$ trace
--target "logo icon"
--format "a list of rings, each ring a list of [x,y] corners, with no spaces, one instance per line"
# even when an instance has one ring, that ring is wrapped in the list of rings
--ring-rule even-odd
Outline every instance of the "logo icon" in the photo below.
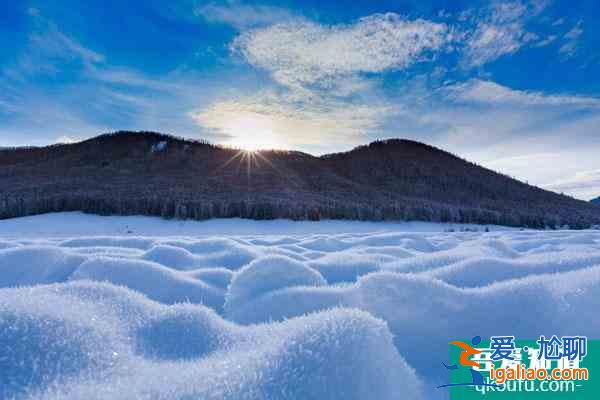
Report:
[[[481,365],[476,361],[470,359],[470,357],[483,353],[482,351],[475,348],[468,344],[461,341],[453,341],[449,344],[458,347],[462,350],[459,359],[459,363],[461,366],[470,367],[472,382],[455,383],[451,383],[438,386],[440,388],[458,386],[491,386],[495,387],[500,385],[485,382],[482,373],[473,368],[479,369]],[[479,345],[481,341],[481,336],[476,336],[471,339],[471,344],[475,346]],[[448,365],[443,362],[442,363],[447,370],[456,370],[460,366],[456,364]]]

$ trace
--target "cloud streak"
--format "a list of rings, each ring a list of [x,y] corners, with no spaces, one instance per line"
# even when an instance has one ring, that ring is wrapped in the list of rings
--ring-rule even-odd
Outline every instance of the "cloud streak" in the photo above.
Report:
[[[299,18],[286,9],[277,7],[261,5],[251,5],[243,4],[237,1],[231,1],[226,4],[211,3],[197,7],[194,11],[195,15],[203,17],[207,22],[228,24],[239,30],[255,27],[280,23],[283,21],[291,20]]]
[[[0,77],[4,76],[10,79],[25,80],[29,77],[39,75],[55,75],[60,73],[66,64],[75,62],[80,69],[89,69],[105,61],[105,56],[86,47],[77,41],[64,34],[55,23],[43,17],[37,9],[30,9],[29,13],[34,29],[29,35],[25,49],[13,64],[0,71]]]
[[[565,59],[569,59],[573,57],[576,53],[578,49],[578,44],[580,36],[583,34],[582,21],[580,20],[574,27],[565,34],[563,38],[567,41],[560,47],[559,52]]]
[[[454,84],[443,89],[453,101],[462,102],[468,102],[493,105],[518,106],[571,106],[583,108],[600,109],[600,98],[586,96],[566,95],[549,95],[539,92],[514,90],[491,81],[486,81],[478,79],[473,79],[463,83]]]

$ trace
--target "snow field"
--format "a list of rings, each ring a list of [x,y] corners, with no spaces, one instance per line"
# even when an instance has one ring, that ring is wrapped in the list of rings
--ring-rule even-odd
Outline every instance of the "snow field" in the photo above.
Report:
[[[0,350],[0,398],[47,399],[190,399],[396,399],[443,398],[447,393],[434,388],[448,379],[440,361],[446,361],[448,341],[482,335],[512,334],[521,338],[534,338],[543,334],[600,336],[600,322],[596,317],[600,302],[600,232],[540,231],[445,232],[443,226],[423,232],[390,229],[364,233],[359,223],[346,223],[345,233],[294,233],[298,228],[288,227],[280,235],[266,222],[263,234],[185,236],[145,236],[129,235],[54,237],[23,232],[19,239],[0,220]],[[79,226],[86,226],[90,217],[80,215]],[[202,222],[209,232],[223,222],[215,221],[215,226]]]

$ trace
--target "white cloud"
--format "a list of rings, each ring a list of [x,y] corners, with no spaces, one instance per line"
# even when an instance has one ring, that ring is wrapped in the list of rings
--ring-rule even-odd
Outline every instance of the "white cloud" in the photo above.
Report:
[[[530,0],[528,4],[531,10],[532,15],[536,16],[541,13],[550,5],[553,0]]]
[[[512,176],[536,185],[545,189],[567,194],[571,196],[585,200],[600,196],[600,171],[593,145],[589,150],[578,148],[571,148],[563,143],[569,140],[564,137],[562,145],[555,145],[544,148],[543,143],[533,142],[526,145],[515,143],[511,145],[503,145],[503,154],[519,154],[480,160],[485,166],[494,170],[504,172]],[[569,129],[563,129],[563,135]]]
[[[563,56],[565,60],[571,58],[576,54],[577,50],[577,42],[575,41],[569,41],[565,43],[559,48],[559,53]]]
[[[475,67],[480,66],[496,59],[503,55],[516,52],[522,45],[521,39],[524,34],[520,26],[513,24],[510,26],[499,27],[499,26],[485,24],[479,26],[472,40],[469,44],[467,55],[468,65]]]
[[[549,36],[542,40],[538,42],[533,46],[537,47],[543,47],[555,42],[558,37],[557,35],[549,35]]]
[[[583,32],[582,25],[582,21],[579,21],[571,30],[564,35],[565,38],[574,40],[579,38]]]
[[[209,22],[223,23],[228,24],[240,30],[265,25],[270,25],[298,18],[293,14],[287,10],[282,8],[262,5],[248,5],[242,4],[236,1],[229,1],[226,5],[221,4],[211,3],[196,8],[195,14],[202,17]]]
[[[324,151],[341,142],[348,146],[364,143],[366,133],[377,129],[382,121],[391,111],[385,104],[363,104],[325,98],[313,98],[309,101],[291,101],[284,93],[264,92],[254,96],[250,96],[216,102],[208,108],[192,112],[190,116],[203,126],[227,137],[226,144],[246,143],[251,140],[265,145],[259,147],[276,147],[286,149],[302,148]]]
[[[466,82],[447,86],[443,90],[448,93],[450,98],[455,101],[468,102],[485,103],[495,105],[522,106],[573,106],[600,109],[600,98],[570,95],[548,95],[540,92],[515,90],[498,84],[494,82],[475,79]]]
[[[56,141],[57,144],[69,144],[74,143],[78,140],[73,138],[72,137],[63,135],[57,138]]]
[[[478,67],[495,60],[505,55],[515,53],[524,45],[538,39],[537,35],[526,30],[525,25],[528,19],[541,13],[548,3],[544,1],[534,1],[527,3],[517,2],[495,2],[488,8],[478,13],[473,13],[476,26],[472,32],[467,32],[467,41],[464,53],[464,65],[468,67]]]
[[[85,47],[75,40],[62,33],[54,24],[50,24],[47,31],[41,32],[37,32],[31,35],[29,39],[32,47],[48,56],[52,56],[64,58],[75,58],[79,59],[86,64],[93,64],[102,62],[105,59],[103,55]]]
[[[297,22],[278,24],[262,29],[257,29],[242,33],[233,44],[233,49],[237,51],[252,65],[270,72],[276,81],[288,87],[304,87],[317,84],[322,87],[337,87],[338,79],[362,73],[379,73],[387,70],[402,69],[413,63],[426,59],[426,52],[440,49],[448,40],[449,32],[447,26],[423,20],[408,21],[395,13],[378,14],[363,18],[350,25],[325,26],[310,22]]]
[[[582,171],[576,173],[568,178],[560,180],[550,184],[544,185],[544,188],[555,191],[568,193],[584,199],[591,199],[600,196],[600,169],[596,169],[596,170]]]
[[[92,79],[111,84],[132,88],[141,88],[161,92],[169,92],[180,91],[184,89],[183,84],[172,81],[174,80],[152,78],[148,77],[141,73],[131,69],[115,67],[110,67],[106,68],[94,68],[87,71],[87,76]]]
[[[582,21],[580,20],[573,28],[564,35],[564,37],[567,41],[560,47],[559,52],[562,56],[566,59],[572,58],[577,52],[578,48],[578,43],[579,37],[583,34]]]
[[[537,153],[504,157],[492,160],[486,163],[486,167],[498,170],[519,170],[529,168],[542,168],[546,165],[553,163],[560,162],[561,156],[559,153],[547,152]]]

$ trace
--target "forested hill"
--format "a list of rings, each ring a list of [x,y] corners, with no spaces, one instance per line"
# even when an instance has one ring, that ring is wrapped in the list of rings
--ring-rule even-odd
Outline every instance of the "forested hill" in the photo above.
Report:
[[[398,139],[374,142],[347,152],[316,157],[305,153],[289,151],[265,151],[250,153],[150,132],[117,132],[77,143],[35,148],[0,149],[0,219],[49,212],[79,210],[92,213],[128,215],[136,214],[180,218],[204,219],[214,217],[238,217],[260,219],[284,218],[299,219],[417,220],[467,222],[536,227],[569,225],[578,229],[600,223],[600,207],[523,183],[468,162],[451,154],[421,143]]]

